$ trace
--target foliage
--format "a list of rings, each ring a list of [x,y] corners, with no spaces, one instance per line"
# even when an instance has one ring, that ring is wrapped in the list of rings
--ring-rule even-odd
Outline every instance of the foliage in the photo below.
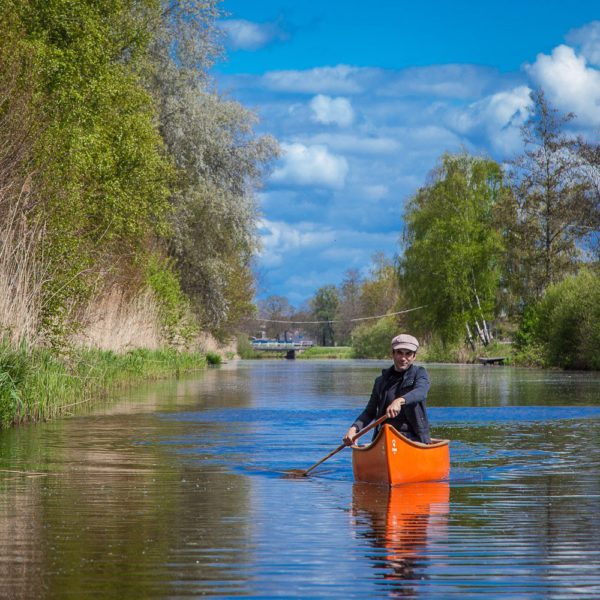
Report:
[[[296,354],[296,359],[347,359],[354,358],[352,348],[347,346],[326,347],[314,346]]]
[[[67,355],[59,356],[56,352],[41,348],[28,348],[24,343],[16,347],[5,340],[0,343],[0,428],[16,423],[50,418],[107,395],[110,391],[133,382],[175,376],[184,372],[206,367],[207,358],[202,354],[181,352],[168,348],[154,351],[138,349],[122,354],[106,351],[86,349],[71,350]]]
[[[340,322],[337,326],[337,335],[339,343],[348,345],[351,341],[351,333],[358,323],[354,320],[363,316],[361,302],[361,293],[363,284],[363,280],[359,273],[356,269],[351,269],[346,272],[343,280],[338,289],[338,293],[339,303],[337,313],[337,318]]]
[[[237,352],[239,356],[243,359],[251,359],[260,358],[261,353],[253,349],[249,339],[247,335],[243,333],[237,334]]]
[[[381,251],[372,256],[372,264],[369,275],[362,283],[360,290],[360,301],[361,317],[374,317],[398,310],[403,297],[400,291],[396,266]]]
[[[215,1],[173,0],[168,16],[158,27],[147,69],[148,86],[155,98],[159,109],[160,128],[168,150],[177,167],[177,186],[171,198],[173,209],[169,253],[174,257],[183,288],[192,300],[192,306],[202,325],[222,337],[250,312],[254,288],[250,265],[252,255],[258,248],[256,225],[258,216],[254,193],[268,164],[278,153],[277,143],[269,136],[256,136],[253,129],[257,118],[238,103],[223,98],[210,89],[206,69],[220,52],[214,20],[219,14]]]
[[[43,292],[42,322],[50,338],[55,341],[69,333],[73,309],[87,302],[97,280],[118,269],[118,263],[140,253],[148,237],[164,231],[167,223],[170,164],[164,153],[151,96],[144,90],[135,73],[135,66],[145,51],[151,34],[143,15],[160,10],[155,0],[132,3],[119,0],[85,1],[74,3],[67,0],[5,0],[0,39],[7,40],[17,30],[21,37],[18,46],[29,56],[26,75],[34,86],[31,103],[44,108],[44,127],[37,132],[31,165],[35,170],[35,196],[30,217],[43,225],[45,234],[41,252],[52,276],[46,279]]]
[[[206,360],[209,365],[216,366],[221,364],[222,362],[222,357],[218,353],[212,352],[207,352],[206,355]]]
[[[390,341],[398,332],[398,328],[396,320],[392,317],[386,317],[373,324],[363,324],[358,326],[352,333],[352,343],[353,353],[356,358],[386,358],[390,356]]]
[[[327,285],[318,289],[311,302],[312,309],[315,320],[320,321],[319,327],[321,346],[335,346],[335,334],[332,321],[335,320],[337,309],[339,304],[339,300],[336,287],[332,285]]]
[[[588,253],[596,262],[600,261],[600,147],[600,143],[592,143],[578,138],[577,143],[577,153],[579,164],[578,170],[584,187],[585,205],[590,209],[586,219],[588,234],[581,241]]]
[[[573,114],[561,115],[548,104],[542,91],[538,90],[532,94],[533,103],[530,116],[523,129],[524,153],[513,162],[512,179],[513,195],[504,197],[512,206],[507,210],[505,205],[507,221],[507,246],[510,251],[505,269],[509,275],[508,281],[515,290],[516,299],[528,301],[540,298],[547,286],[560,281],[565,275],[575,272],[580,254],[578,243],[588,236],[593,225],[593,204],[577,152],[576,140],[565,135],[562,130],[574,118]]]
[[[277,295],[272,295],[258,302],[258,316],[266,321],[257,323],[262,327],[267,338],[276,338],[287,331],[285,323],[275,322],[278,321],[287,321],[292,318],[294,310],[287,298]]]
[[[523,352],[534,349],[536,354],[540,354],[545,365],[556,366],[571,369],[600,369],[600,276],[587,269],[583,269],[577,275],[567,277],[561,282],[548,287],[542,299],[527,310],[518,336],[519,347]]]
[[[499,165],[490,160],[462,154],[455,155],[445,154],[439,166],[431,175],[431,183],[420,189],[408,204],[405,214],[404,254],[400,262],[401,278],[409,306],[423,308],[408,315],[414,330],[422,334],[435,332],[444,343],[452,343],[466,334],[471,337],[471,328],[478,332],[484,344],[490,341],[485,322],[494,316],[496,293],[500,277],[499,256],[503,249],[500,232],[493,228],[495,203],[504,192],[503,177]]]
[[[20,413],[23,405],[21,388],[30,371],[30,364],[27,358],[26,348],[23,343],[19,348],[14,348],[6,338],[0,342],[0,428],[6,427],[12,423],[15,415]]]
[[[160,260],[154,255],[148,262],[146,269],[146,280],[153,292],[159,308],[164,338],[173,344],[188,342],[197,331],[197,328],[190,318],[189,298],[183,293],[177,276],[172,267],[171,260]]]

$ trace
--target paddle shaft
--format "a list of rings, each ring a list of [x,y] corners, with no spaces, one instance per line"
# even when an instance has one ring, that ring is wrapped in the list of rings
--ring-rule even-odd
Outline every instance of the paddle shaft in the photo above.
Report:
[[[344,449],[348,444],[342,444],[323,458],[303,472],[301,476],[306,476],[311,471],[331,457],[340,451]],[[376,427],[382,423],[386,420],[388,416],[384,415],[376,420],[356,434],[353,439],[353,442],[366,433]]]

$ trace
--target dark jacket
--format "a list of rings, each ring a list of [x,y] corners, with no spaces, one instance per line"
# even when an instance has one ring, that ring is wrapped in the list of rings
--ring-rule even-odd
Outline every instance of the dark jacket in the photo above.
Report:
[[[403,397],[406,401],[397,417],[386,421],[408,438],[425,443],[431,443],[428,420],[426,412],[425,402],[430,384],[428,375],[424,367],[412,364],[403,374],[396,371],[393,366],[382,371],[382,375],[376,378],[371,395],[366,407],[353,424],[359,431],[374,420],[384,415],[387,408],[391,402],[397,398]],[[379,428],[375,428],[374,437],[377,433]]]

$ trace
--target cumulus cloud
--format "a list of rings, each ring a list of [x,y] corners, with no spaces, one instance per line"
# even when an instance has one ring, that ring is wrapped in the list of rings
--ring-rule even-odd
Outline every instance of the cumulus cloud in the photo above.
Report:
[[[581,53],[591,65],[600,66],[600,21],[596,20],[580,28],[572,30],[567,34],[566,38],[569,43],[580,48]]]
[[[583,124],[595,126],[600,125],[600,71],[588,65],[585,57],[577,55],[572,47],[561,45],[553,50],[551,55],[539,54],[534,64],[527,67],[528,72],[534,82],[545,90],[549,100],[560,110],[574,112]]]
[[[346,158],[330,153],[326,146],[319,145],[309,146],[299,143],[282,143],[283,159],[280,167],[275,169],[271,177],[271,182],[288,185],[310,186],[339,189],[343,187],[348,173],[348,164]]]
[[[327,246],[335,241],[335,232],[325,226],[302,222],[292,225],[282,221],[274,221],[266,219],[260,219],[258,229],[262,244],[261,257],[261,263],[266,266],[273,267],[281,265],[286,254],[293,252],[313,250]]]
[[[320,94],[311,99],[310,106],[313,112],[313,117],[316,122],[327,124],[335,124],[344,127],[351,125],[354,120],[354,111],[350,102],[347,98],[341,97],[334,98]]]
[[[520,86],[512,90],[500,92],[489,96],[449,115],[448,120],[449,125],[456,131],[465,135],[484,135],[495,150],[500,153],[505,155],[518,150],[521,145],[521,128],[527,119],[529,114],[528,110],[531,105],[530,90],[527,86]]]
[[[279,24],[270,22],[264,23],[258,23],[240,19],[231,19],[220,22],[220,26],[226,32],[228,45],[235,50],[240,49],[254,51],[266,46],[275,41],[282,41],[288,38],[287,33],[280,28]]]

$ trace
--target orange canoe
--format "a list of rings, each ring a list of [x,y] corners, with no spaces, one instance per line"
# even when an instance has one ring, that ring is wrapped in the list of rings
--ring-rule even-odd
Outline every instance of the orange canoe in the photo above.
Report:
[[[355,481],[395,485],[413,482],[436,481],[442,480],[448,477],[450,467],[449,458],[449,441],[434,439],[432,444],[424,444],[407,439],[390,425],[384,424],[372,443],[364,446],[352,446],[352,458]]]

